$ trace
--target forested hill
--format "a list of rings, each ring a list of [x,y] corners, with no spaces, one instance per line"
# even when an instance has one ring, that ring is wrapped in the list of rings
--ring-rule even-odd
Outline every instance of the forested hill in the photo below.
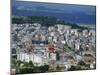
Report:
[[[12,16],[12,24],[16,24],[14,23],[19,24],[32,23],[39,23],[44,26],[50,26],[58,24],[68,25],[72,27],[70,28],[77,29],[75,28],[82,29],[88,29],[86,27],[82,27],[76,24],[70,23],[67,22],[67,23],[62,20],[58,19],[54,17],[48,16]]]

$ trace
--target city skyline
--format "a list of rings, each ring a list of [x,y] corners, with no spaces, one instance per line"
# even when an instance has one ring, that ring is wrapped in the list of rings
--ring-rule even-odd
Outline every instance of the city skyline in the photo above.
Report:
[[[96,27],[95,29],[96,23],[96,11],[95,6],[81,5],[63,4],[46,3],[38,2],[21,2],[17,1],[19,2],[13,2],[12,7],[12,13],[11,20],[12,18],[11,31],[11,68],[14,72],[12,73],[20,74],[39,73],[59,72],[75,71],[80,70],[92,70],[96,69]],[[11,0],[13,1],[15,0]],[[89,23],[89,27],[88,25]]]

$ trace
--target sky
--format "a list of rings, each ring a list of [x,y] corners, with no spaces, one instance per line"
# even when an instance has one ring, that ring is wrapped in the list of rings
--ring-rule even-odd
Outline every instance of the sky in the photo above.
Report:
[[[18,1],[12,0],[12,14],[15,15],[22,16],[20,15],[25,16],[35,16],[33,15],[40,16],[54,16],[60,19],[62,19],[66,21],[80,23],[96,24],[96,6],[84,5],[67,4],[65,4],[51,3],[35,2],[28,2]]]

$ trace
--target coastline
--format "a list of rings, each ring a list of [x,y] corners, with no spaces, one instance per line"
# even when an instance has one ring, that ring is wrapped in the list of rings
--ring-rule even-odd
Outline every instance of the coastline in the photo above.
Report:
[[[91,29],[96,29],[96,24],[76,24],[79,26],[83,27],[87,27]]]

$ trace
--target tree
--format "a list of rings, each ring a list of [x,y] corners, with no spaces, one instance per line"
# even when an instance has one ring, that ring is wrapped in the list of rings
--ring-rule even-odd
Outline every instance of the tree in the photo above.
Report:
[[[32,61],[29,61],[29,67],[33,67],[34,66]]]
[[[21,66],[19,65],[23,62],[19,60],[16,62],[17,66]]]
[[[38,67],[40,68],[41,72],[44,72],[48,71],[49,67],[48,65],[46,65]]]
[[[56,52],[56,59],[59,60],[60,60],[60,57],[59,52]]]
[[[25,67],[29,67],[29,63],[27,62],[23,62],[24,66]]]
[[[68,71],[72,71],[76,70],[76,67],[74,66],[70,66],[72,67],[68,69]]]
[[[78,65],[86,65],[84,61],[80,61],[79,60]]]
[[[23,67],[25,68],[21,68],[19,69],[21,74],[33,73],[33,68],[29,67]]]

